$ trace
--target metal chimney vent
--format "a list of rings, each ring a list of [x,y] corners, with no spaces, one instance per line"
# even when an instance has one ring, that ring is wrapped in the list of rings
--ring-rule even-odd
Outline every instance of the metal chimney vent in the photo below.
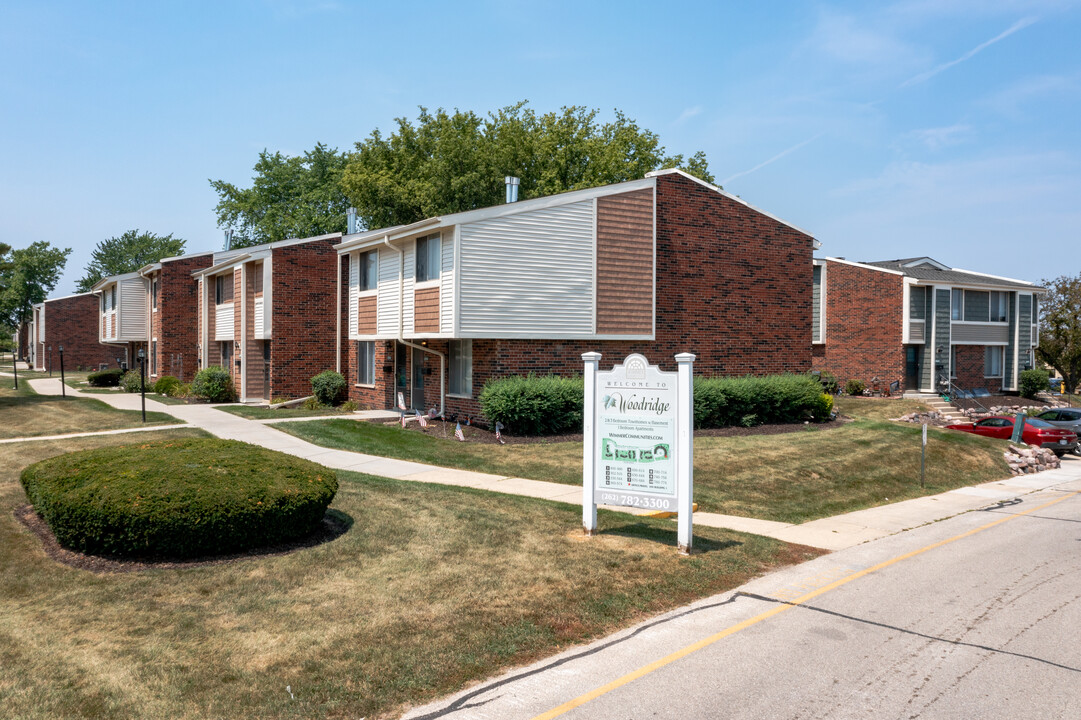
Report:
[[[350,207],[347,211],[347,234],[353,234],[357,232],[357,211],[355,207]]]
[[[232,242],[233,230],[228,228],[225,232],[225,250],[232,250]]]
[[[519,177],[507,176],[505,177],[506,191],[506,203],[512,203],[518,201],[518,188],[520,181]]]

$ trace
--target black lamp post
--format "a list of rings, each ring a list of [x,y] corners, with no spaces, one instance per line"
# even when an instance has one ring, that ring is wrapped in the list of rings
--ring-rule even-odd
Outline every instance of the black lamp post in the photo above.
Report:
[[[49,354],[49,377],[52,378],[52,371],[53,367],[52,362],[52,347],[51,344],[48,348]]]
[[[13,351],[13,359],[14,381],[14,390],[18,391],[18,376],[17,372],[18,368],[18,357],[19,353],[17,351]]]
[[[66,388],[64,366],[64,349],[62,345],[59,345],[58,347],[60,362],[62,396],[66,398]]]
[[[138,360],[140,368],[141,398],[142,422],[146,423],[145,398],[145,352],[141,347],[138,351]]]

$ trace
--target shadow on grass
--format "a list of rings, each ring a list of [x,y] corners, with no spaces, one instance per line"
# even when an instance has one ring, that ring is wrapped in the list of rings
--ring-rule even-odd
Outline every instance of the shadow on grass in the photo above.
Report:
[[[650,523],[640,522],[632,522],[600,529],[597,535],[611,535],[646,540],[675,548],[678,544],[677,529],[674,523],[670,527],[658,526]],[[741,542],[734,540],[719,541],[694,535],[693,540],[693,553],[698,554],[714,552],[740,546]]]
[[[48,525],[30,504],[15,508],[14,516],[39,539],[46,554],[54,560],[68,566],[96,573],[120,573],[150,570],[191,568],[232,563],[243,560],[282,555],[332,542],[346,534],[354,525],[354,517],[337,509],[328,509],[318,527],[308,535],[290,542],[255,548],[242,552],[201,557],[196,559],[188,558],[133,557],[109,555],[92,555],[71,550],[60,545]]]

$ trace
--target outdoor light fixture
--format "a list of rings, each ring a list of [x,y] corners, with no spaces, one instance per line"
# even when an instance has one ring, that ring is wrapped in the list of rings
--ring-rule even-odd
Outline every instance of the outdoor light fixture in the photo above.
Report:
[[[66,387],[64,365],[64,349],[63,345],[59,345],[58,349],[60,357],[61,386],[62,392],[62,396],[66,398]]]

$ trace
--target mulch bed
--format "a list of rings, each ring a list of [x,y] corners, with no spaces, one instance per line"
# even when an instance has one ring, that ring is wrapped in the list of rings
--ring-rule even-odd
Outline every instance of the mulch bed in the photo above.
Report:
[[[351,520],[343,519],[338,511],[328,511],[319,528],[308,537],[289,543],[250,550],[246,552],[195,559],[160,559],[89,555],[67,549],[59,544],[52,531],[30,504],[15,507],[14,516],[41,541],[44,550],[51,559],[68,566],[100,574],[135,572],[148,570],[179,569],[226,564],[253,558],[282,555],[335,540],[351,528]]]
[[[767,424],[748,427],[735,427],[700,429],[694,432],[695,437],[717,437],[771,435],[799,432],[811,429],[830,429],[838,427],[852,421],[848,418],[839,417],[832,421],[820,423],[803,423]],[[580,442],[584,439],[582,433],[545,436],[512,436],[504,433],[502,437],[505,445],[532,444],[548,444],[564,442]],[[407,418],[406,430],[421,433],[433,437],[454,439],[455,423],[449,421],[445,424],[438,420],[429,420],[427,428],[422,428],[416,420]],[[493,432],[476,426],[463,424],[462,429],[466,442],[486,444],[499,444]],[[371,422],[391,426],[401,425],[398,421],[372,420]]]
[[[1044,400],[1023,398],[1017,395],[993,395],[974,399],[968,398],[951,398],[953,405],[960,409],[970,409],[982,407],[987,408],[998,406],[1046,406],[1050,404]]]

